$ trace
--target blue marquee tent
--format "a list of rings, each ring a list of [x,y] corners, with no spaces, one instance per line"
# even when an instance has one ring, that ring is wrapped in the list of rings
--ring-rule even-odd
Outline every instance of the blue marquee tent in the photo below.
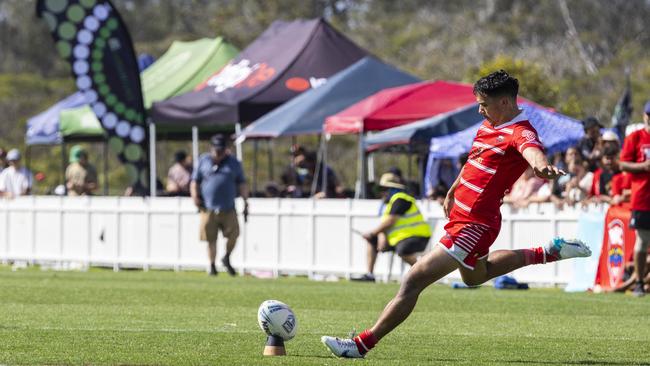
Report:
[[[565,150],[569,147],[575,145],[584,135],[583,127],[580,121],[535,105],[527,104],[521,104],[520,106],[525,112],[533,126],[537,131],[541,140],[549,154]],[[474,137],[483,119],[478,119],[476,123],[464,130],[450,135],[434,137],[430,139],[430,154],[435,158],[449,158],[456,157],[460,154],[469,151]]]
[[[569,147],[575,145],[584,135],[583,125],[580,121],[533,104],[521,103],[520,108],[524,110],[530,121],[537,131],[540,139],[544,145],[547,153],[551,154],[565,150]],[[445,158],[456,159],[459,155],[469,151],[473,140],[482,122],[481,116],[471,127],[455,133],[431,138],[429,152],[425,175],[425,191],[430,188],[432,184],[438,180],[438,173],[436,169],[439,160]],[[471,106],[477,111],[477,105]]]
[[[76,92],[71,95],[58,102],[43,112],[27,120],[26,145],[39,145],[60,144],[64,140],[59,128],[59,117],[62,111],[83,106],[87,104],[84,95],[80,92]]]
[[[263,116],[247,127],[240,135],[239,140],[250,138],[273,138],[281,136],[311,134],[318,134],[322,132],[325,118],[383,89],[418,82],[419,79],[382,62],[371,56],[367,56],[331,77],[325,84],[317,88],[304,92],[286,103]]]
[[[393,128],[368,136],[365,141],[366,151],[372,151],[389,147],[413,148],[417,145],[428,145],[432,137],[437,136],[445,136],[465,129],[482,120],[482,116],[478,112],[477,104],[470,104],[470,105],[425,119],[401,126]]]

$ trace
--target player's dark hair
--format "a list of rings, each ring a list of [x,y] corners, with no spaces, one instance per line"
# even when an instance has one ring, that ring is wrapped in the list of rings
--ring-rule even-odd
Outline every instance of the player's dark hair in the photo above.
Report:
[[[473,90],[474,95],[478,95],[490,97],[494,97],[509,96],[513,98],[516,98],[518,94],[519,84],[517,79],[511,76],[505,70],[499,70],[479,79],[474,85]]]

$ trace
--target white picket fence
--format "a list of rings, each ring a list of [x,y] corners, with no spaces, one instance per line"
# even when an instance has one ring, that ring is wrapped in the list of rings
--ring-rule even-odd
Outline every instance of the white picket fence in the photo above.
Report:
[[[206,269],[206,245],[198,240],[198,213],[189,198],[75,197],[34,196],[0,201],[0,261],[27,261],[31,263],[81,263],[86,266],[109,266],[117,270],[121,268],[135,268]],[[364,231],[373,227],[378,221],[379,200],[260,199],[250,199],[250,215],[246,224],[240,216],[242,232],[231,261],[241,272],[269,271],[273,274],[335,275],[348,277],[366,272],[366,248],[364,242],[352,229]],[[581,208],[556,211],[552,205],[536,205],[523,211],[511,212],[507,206],[502,208],[504,222],[501,232],[492,249],[523,248],[543,244],[555,235],[575,236]],[[543,284],[564,284],[570,278],[573,268],[571,261],[528,267],[515,272],[516,278],[522,281]],[[419,207],[434,229],[433,245],[442,237],[445,220],[439,204],[423,200]],[[376,273],[381,276],[388,272],[389,253],[378,257]],[[397,278],[405,268],[395,259],[391,273]],[[224,242],[219,239],[219,255],[224,253]],[[450,278],[459,277],[453,273]]]

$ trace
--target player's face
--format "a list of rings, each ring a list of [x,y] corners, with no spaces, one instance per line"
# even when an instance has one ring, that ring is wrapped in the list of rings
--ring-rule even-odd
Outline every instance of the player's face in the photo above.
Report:
[[[505,122],[506,116],[508,109],[508,102],[507,97],[493,97],[478,95],[476,95],[476,99],[479,106],[479,114],[480,114],[493,125],[498,124]]]

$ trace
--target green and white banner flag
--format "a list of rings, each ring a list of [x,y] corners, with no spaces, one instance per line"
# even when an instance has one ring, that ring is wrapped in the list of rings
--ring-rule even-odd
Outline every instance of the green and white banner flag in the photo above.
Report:
[[[109,145],[126,167],[130,184],[139,192],[145,192],[148,185],[148,141],[146,127],[146,117],[140,83],[140,75],[130,36],[124,23],[111,2],[107,0],[37,0],[37,15],[47,23],[56,44],[56,48],[60,56],[69,61],[78,88],[83,94],[109,136]]]

